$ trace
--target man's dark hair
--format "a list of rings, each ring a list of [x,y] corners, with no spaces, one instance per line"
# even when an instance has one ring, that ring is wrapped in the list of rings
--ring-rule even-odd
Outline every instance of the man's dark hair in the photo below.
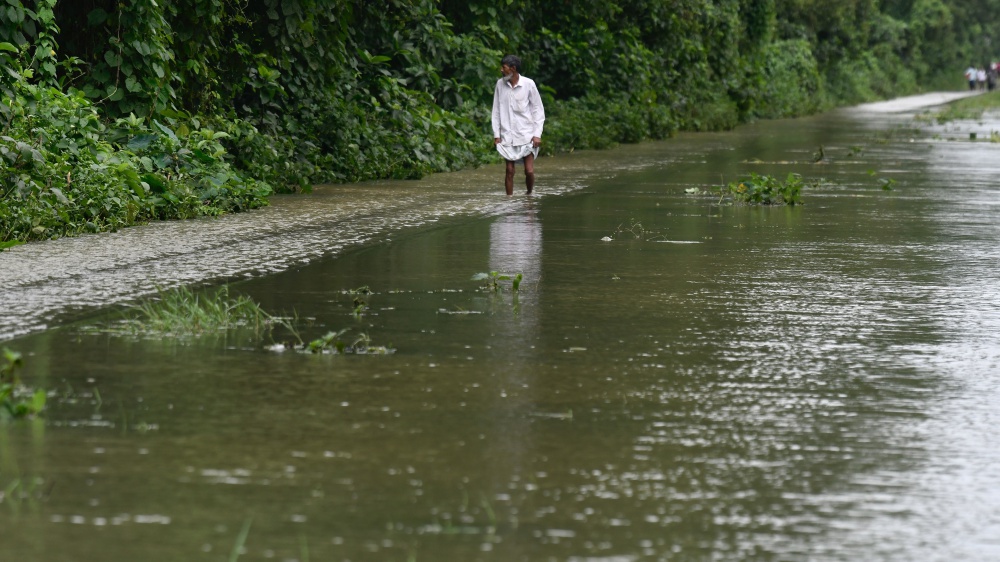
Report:
[[[506,65],[514,68],[520,75],[521,67],[521,59],[514,55],[507,55],[502,58],[501,65]]]

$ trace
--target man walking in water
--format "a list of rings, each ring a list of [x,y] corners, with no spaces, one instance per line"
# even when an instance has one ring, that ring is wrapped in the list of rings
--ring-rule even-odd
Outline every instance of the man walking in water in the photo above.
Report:
[[[520,75],[521,61],[516,55],[506,55],[501,62],[502,78],[496,82],[492,113],[492,126],[494,134],[494,143],[499,153],[506,161],[505,187],[507,195],[512,195],[516,163],[523,163],[527,193],[532,194],[535,182],[534,169],[534,159],[538,155],[545,115],[541,99],[534,81],[529,78]]]

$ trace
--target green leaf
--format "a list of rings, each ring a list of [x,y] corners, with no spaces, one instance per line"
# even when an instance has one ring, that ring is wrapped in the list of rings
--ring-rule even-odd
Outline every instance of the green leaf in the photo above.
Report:
[[[166,190],[166,183],[159,177],[154,174],[143,174],[141,177],[143,181],[149,185],[151,189],[154,193],[164,193]]]
[[[12,6],[7,8],[7,17],[10,23],[17,24],[21,23],[24,19],[25,14],[23,10],[19,10]]]
[[[153,120],[153,124],[161,131],[171,139],[176,142],[178,142],[178,138],[172,130],[161,123],[157,120]]]
[[[46,7],[38,10],[36,14],[39,21],[47,25],[54,21],[54,13],[50,8]]]
[[[18,49],[10,43],[4,42],[0,42],[0,51],[4,51],[8,52],[17,53]]]
[[[121,57],[119,53],[112,50],[105,51],[104,58],[108,65],[113,67],[117,67],[121,65]]]
[[[69,199],[65,195],[61,189],[53,187],[50,191],[55,195],[57,200],[65,205],[70,205],[71,203]]]
[[[143,150],[149,147],[154,140],[158,137],[154,134],[144,134],[142,135],[138,135],[130,140],[126,146],[131,150]]]
[[[199,149],[194,149],[193,154],[197,160],[204,164],[210,164],[215,163],[216,159]]]
[[[88,13],[87,18],[87,22],[89,26],[96,26],[104,23],[108,18],[108,13],[104,10],[100,8],[97,8]]]
[[[46,403],[46,394],[44,390],[38,390],[33,394],[30,406],[31,413],[37,413],[41,412],[44,408]]]

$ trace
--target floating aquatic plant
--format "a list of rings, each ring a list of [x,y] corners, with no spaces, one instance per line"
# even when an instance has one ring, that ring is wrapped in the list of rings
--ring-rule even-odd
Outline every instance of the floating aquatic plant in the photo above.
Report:
[[[332,331],[319,338],[313,340],[297,349],[311,353],[356,354],[388,355],[396,351],[389,346],[373,345],[370,336],[363,332],[351,339],[342,337],[349,332],[348,328],[337,331]]]
[[[357,318],[359,318],[366,313],[369,308],[368,300],[368,296],[372,294],[371,289],[366,285],[350,291],[349,294],[353,295],[353,299],[352,304],[354,308],[352,314]]]
[[[883,191],[892,191],[897,182],[897,179],[881,177],[876,180]],[[869,170],[868,175],[873,177],[877,175],[877,172],[874,170]]]
[[[801,190],[804,184],[801,174],[790,173],[784,181],[769,175],[763,175],[752,172],[720,189],[721,197],[730,194],[735,202],[751,205],[786,205],[793,206],[800,203],[801,195]]]
[[[16,419],[35,416],[44,409],[46,401],[46,394],[44,390],[31,390],[21,384],[17,372],[23,365],[21,354],[3,347],[2,354],[2,363],[0,363],[0,421],[7,419]]]
[[[501,281],[511,281],[511,289],[514,293],[519,291],[519,286],[523,278],[522,273],[504,273],[492,271],[488,273],[483,272],[472,275],[471,281],[486,281],[481,288],[488,291],[501,292],[502,288]]]

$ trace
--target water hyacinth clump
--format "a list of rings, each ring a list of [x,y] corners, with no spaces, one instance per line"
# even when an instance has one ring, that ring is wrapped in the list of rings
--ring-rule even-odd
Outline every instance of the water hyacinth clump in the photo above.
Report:
[[[801,203],[801,190],[804,183],[800,174],[790,173],[784,181],[769,175],[762,175],[752,172],[747,175],[721,189],[723,196],[727,194],[731,195],[734,202],[750,205],[786,205],[793,206]]]

